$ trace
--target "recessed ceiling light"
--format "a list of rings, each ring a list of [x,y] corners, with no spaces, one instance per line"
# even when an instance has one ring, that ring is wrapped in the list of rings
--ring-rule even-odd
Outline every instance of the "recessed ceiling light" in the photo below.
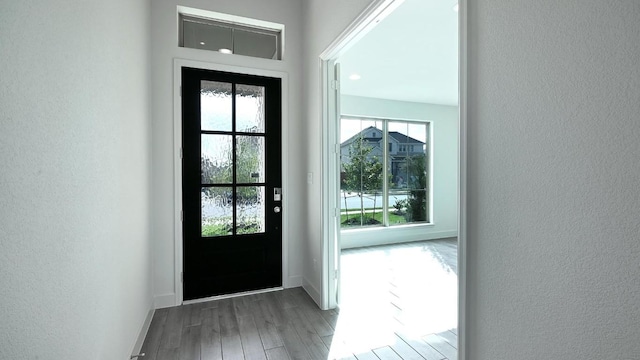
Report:
[[[205,42],[202,42],[201,40],[200,45],[205,45]]]
[[[357,80],[361,79],[361,76],[359,74],[353,73],[355,74],[351,74],[349,77],[350,80]]]
[[[459,5],[457,2],[453,7],[453,11],[456,12],[460,11],[459,10]]]
[[[222,48],[218,50],[220,53],[227,54],[232,54],[232,50],[226,48]]]

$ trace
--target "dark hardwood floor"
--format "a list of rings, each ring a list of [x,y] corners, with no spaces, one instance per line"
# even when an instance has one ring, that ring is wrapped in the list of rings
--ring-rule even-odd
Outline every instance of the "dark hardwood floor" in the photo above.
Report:
[[[342,289],[340,310],[321,311],[302,288],[298,288],[157,310],[142,348],[146,360],[209,360],[256,359],[273,360],[302,359],[325,360],[330,359],[375,360],[400,359],[457,360],[457,293],[456,240],[452,239],[348,250],[342,251]]]

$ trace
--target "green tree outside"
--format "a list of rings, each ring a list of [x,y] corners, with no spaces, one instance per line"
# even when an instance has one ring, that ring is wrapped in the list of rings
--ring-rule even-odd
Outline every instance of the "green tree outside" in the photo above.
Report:
[[[369,156],[373,147],[365,143],[364,138],[358,138],[349,148],[349,162],[343,164],[342,189],[345,193],[345,209],[347,209],[347,219],[342,223],[345,225],[359,225],[380,223],[376,218],[376,195],[382,190],[383,172],[383,165],[377,157],[373,156]],[[346,203],[346,192],[355,192],[360,198],[361,203],[359,216],[350,219]],[[365,193],[374,194],[374,207],[372,216],[368,216],[364,211],[364,201],[363,197]]]

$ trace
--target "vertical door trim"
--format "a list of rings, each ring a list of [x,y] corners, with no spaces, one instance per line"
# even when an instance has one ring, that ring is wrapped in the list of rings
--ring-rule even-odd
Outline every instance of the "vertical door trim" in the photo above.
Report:
[[[186,67],[243,74],[269,77],[281,79],[281,114],[282,180],[282,205],[283,209],[282,228],[282,283],[284,288],[289,287],[288,253],[289,239],[289,220],[288,213],[291,203],[288,196],[288,154],[289,150],[288,135],[289,120],[288,111],[288,74],[283,72],[204,62],[175,58],[173,66],[174,134],[173,148],[174,154],[174,219],[175,223],[174,230],[174,279],[175,305],[180,305],[184,302],[183,295],[182,273],[184,268],[183,259],[182,195],[182,158],[181,154],[182,144],[182,103],[181,98],[182,68]]]
[[[338,257],[340,252],[339,245],[339,174],[337,157],[339,156],[337,149],[338,143],[336,106],[339,101],[331,86],[331,82],[335,72],[334,65],[337,59],[376,25],[376,21],[384,18],[391,13],[405,1],[403,0],[374,0],[352,23],[341,35],[336,38],[320,56],[322,76],[321,84],[322,104],[322,130],[321,134],[322,154],[322,232],[322,269],[320,305],[322,309],[333,308],[337,306],[337,291],[335,287],[335,273],[340,271]]]
[[[324,309],[337,307],[337,293],[339,285],[337,274],[340,270],[340,250],[338,246],[339,240],[339,191],[338,132],[339,84],[332,86],[331,82],[336,81],[338,67],[334,59],[322,61],[322,81],[323,85],[322,94],[323,110],[321,138],[322,150],[322,190],[321,194],[322,208],[321,216],[322,220],[322,275],[320,307]]]
[[[467,348],[468,342],[467,319],[468,315],[467,284],[467,214],[467,153],[468,85],[468,46],[469,42],[468,33],[468,0],[459,0],[458,18],[459,40],[458,64],[459,78],[459,151],[458,203],[459,207],[458,222],[458,317],[459,321],[458,336],[458,360],[465,360],[469,358]]]

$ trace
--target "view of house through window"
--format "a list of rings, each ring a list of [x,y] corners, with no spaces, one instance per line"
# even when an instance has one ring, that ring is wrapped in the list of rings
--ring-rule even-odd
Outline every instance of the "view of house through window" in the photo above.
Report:
[[[340,161],[341,229],[368,226],[390,226],[430,221],[429,207],[429,123],[374,119],[348,118],[342,117],[340,127]]]

